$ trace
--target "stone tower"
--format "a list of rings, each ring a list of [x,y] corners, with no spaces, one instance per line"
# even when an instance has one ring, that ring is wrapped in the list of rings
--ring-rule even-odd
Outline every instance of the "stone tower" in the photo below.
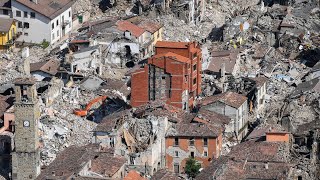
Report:
[[[38,126],[38,121],[40,116],[40,112],[35,83],[34,79],[28,78],[23,78],[19,79],[16,79],[15,84],[15,125],[15,150],[12,154],[12,180],[18,180],[35,179],[40,173],[40,156],[39,149]]]

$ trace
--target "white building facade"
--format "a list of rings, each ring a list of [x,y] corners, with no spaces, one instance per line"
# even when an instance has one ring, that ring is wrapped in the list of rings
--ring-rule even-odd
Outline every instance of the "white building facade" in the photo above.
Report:
[[[57,11],[49,14],[41,13],[35,8],[38,4],[37,5],[37,1],[33,2],[27,2],[30,3],[34,3],[33,8],[27,5],[21,3],[16,0],[12,0],[12,11],[13,17],[17,22],[17,33],[20,34],[19,38],[16,40],[21,42],[36,43],[38,44],[44,41],[50,42],[50,44],[54,44],[70,33],[72,28],[72,11],[71,6],[66,8],[63,12],[60,13],[61,9],[57,9]],[[40,9],[43,5],[41,3]],[[43,1],[49,1],[45,0]]]

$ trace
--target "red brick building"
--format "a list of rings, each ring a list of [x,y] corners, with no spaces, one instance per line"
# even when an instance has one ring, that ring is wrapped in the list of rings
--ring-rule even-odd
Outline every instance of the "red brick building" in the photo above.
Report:
[[[185,110],[194,106],[194,101],[197,95],[199,95],[201,91],[201,66],[202,56],[200,46],[195,42],[190,43],[188,42],[170,42],[158,41],[155,46],[155,55],[148,59],[148,63],[142,68],[132,73],[131,82],[131,106],[136,107],[153,100],[165,99],[166,103]]]

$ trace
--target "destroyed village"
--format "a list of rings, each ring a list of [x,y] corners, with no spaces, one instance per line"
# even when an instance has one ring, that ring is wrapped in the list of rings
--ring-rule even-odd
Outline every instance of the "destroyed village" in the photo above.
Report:
[[[0,0],[0,180],[320,180],[320,0]]]

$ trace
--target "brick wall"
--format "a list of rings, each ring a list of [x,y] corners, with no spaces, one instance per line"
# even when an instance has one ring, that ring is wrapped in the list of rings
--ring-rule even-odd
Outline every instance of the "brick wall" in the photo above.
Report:
[[[170,52],[189,58],[191,63],[180,62],[169,57],[152,57],[148,59],[148,63],[153,65],[164,70],[171,78],[171,88],[167,87],[171,92],[170,96],[166,97],[167,103],[179,108],[181,108],[186,104],[189,108],[193,107],[195,97],[201,93],[201,56],[202,58],[201,49],[197,46],[196,48],[196,43],[189,43],[189,45],[184,48],[166,47],[156,47],[156,55],[164,53]],[[139,70],[133,73],[131,83],[131,105],[134,107],[141,105],[149,101],[149,88],[148,79],[150,75],[146,65],[144,70]],[[192,69],[194,64],[196,64],[196,70]],[[196,84],[192,84],[194,79],[196,79]],[[187,95],[182,94],[187,91]]]
[[[147,66],[143,69],[133,73],[131,77],[131,106],[136,107],[143,104],[147,103],[149,101],[148,90],[148,68]]]
[[[285,133],[281,132],[277,133],[278,132],[267,132],[266,135],[266,141],[269,142],[289,142],[289,133]]]

